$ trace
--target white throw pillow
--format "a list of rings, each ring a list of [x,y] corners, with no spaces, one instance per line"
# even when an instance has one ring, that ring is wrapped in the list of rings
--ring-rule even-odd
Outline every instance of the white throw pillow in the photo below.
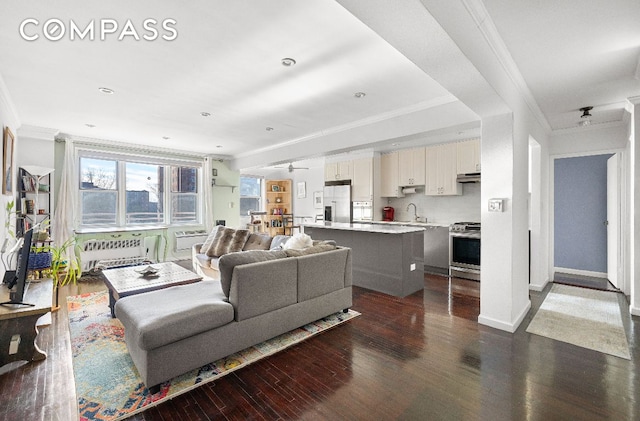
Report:
[[[282,248],[286,250],[287,249],[302,249],[313,246],[313,242],[310,236],[306,234],[302,233],[296,233],[284,244]]]

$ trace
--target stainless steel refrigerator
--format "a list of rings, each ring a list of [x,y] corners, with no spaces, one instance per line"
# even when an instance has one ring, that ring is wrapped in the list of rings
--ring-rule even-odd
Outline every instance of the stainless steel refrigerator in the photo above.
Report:
[[[324,209],[324,220],[334,222],[349,223],[352,221],[351,192],[351,185],[325,185],[323,197]]]

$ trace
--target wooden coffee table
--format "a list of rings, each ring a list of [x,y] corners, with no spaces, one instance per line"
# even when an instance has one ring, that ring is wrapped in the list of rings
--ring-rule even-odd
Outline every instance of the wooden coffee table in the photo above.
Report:
[[[128,267],[104,270],[103,273],[105,279],[105,283],[110,292],[109,301],[112,317],[115,317],[114,309],[115,303],[118,299],[129,296],[174,286],[192,283],[200,281],[202,277],[195,273],[172,262],[166,262],[150,265],[159,270],[155,276],[145,276],[135,271],[146,266],[132,266]]]

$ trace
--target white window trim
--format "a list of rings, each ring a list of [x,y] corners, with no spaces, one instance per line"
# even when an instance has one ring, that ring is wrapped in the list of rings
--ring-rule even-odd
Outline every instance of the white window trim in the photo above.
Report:
[[[76,232],[136,230],[143,230],[163,228],[203,225],[204,217],[203,189],[206,188],[204,170],[204,159],[199,157],[188,158],[190,157],[178,158],[165,155],[161,153],[150,153],[146,150],[144,155],[135,152],[127,153],[116,153],[98,148],[77,146],[75,152],[75,162],[78,169],[76,176],[76,187],[74,191],[77,208]],[[118,165],[116,177],[118,199],[116,211],[116,225],[99,224],[87,225],[82,224],[81,181],[80,158],[89,158],[161,165],[166,167],[173,166],[193,167],[197,169],[197,217],[195,221],[175,223],[171,220],[171,176],[170,171],[165,171],[164,186],[165,219],[166,223],[158,224],[125,225],[126,213],[122,206],[126,201],[126,165]]]

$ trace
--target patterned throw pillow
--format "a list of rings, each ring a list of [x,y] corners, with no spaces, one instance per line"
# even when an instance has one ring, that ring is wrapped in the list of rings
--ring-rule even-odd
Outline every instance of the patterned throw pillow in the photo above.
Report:
[[[208,251],[213,243],[215,237],[218,229],[221,226],[217,226],[212,229],[212,230],[205,241],[203,243],[200,249],[200,254],[207,254]]]
[[[210,257],[218,257],[228,253],[241,251],[250,234],[250,230],[245,230],[239,229],[237,230],[220,226],[217,231],[212,244],[206,254]]]

